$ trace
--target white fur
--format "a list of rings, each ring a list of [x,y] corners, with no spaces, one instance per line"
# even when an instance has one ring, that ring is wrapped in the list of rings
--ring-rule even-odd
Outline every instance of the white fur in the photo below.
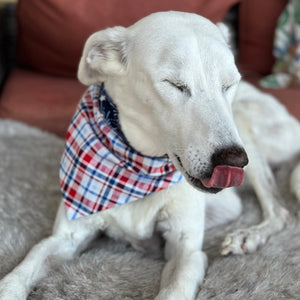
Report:
[[[289,213],[283,206],[282,196],[279,191],[271,168],[284,163],[292,159],[296,159],[300,152],[300,122],[290,115],[284,106],[277,101],[273,96],[262,92],[251,85],[242,81],[239,86],[233,105],[234,117],[249,158],[249,164],[246,168],[246,175],[254,188],[262,209],[263,219],[261,223],[246,229],[241,229],[227,236],[222,246],[222,254],[226,255],[230,253],[239,254],[250,253],[256,251],[258,247],[266,243],[270,236],[283,229],[290,219]],[[300,201],[300,164],[297,163],[292,173],[290,180],[291,189]]]
[[[24,299],[36,283],[45,276],[47,271],[46,262],[49,257],[54,255],[62,259],[68,259],[84,250],[97,232],[101,231],[116,239],[124,239],[140,251],[157,250],[156,233],[159,232],[165,240],[165,257],[167,261],[162,273],[161,286],[156,299],[194,299],[199,285],[203,280],[207,263],[206,255],[201,251],[204,231],[205,206],[207,202],[207,226],[212,226],[234,219],[241,211],[240,201],[234,189],[227,189],[217,194],[204,193],[192,186],[189,174],[199,179],[211,165],[211,156],[218,150],[242,144],[233,119],[231,106],[240,78],[227,42],[227,33],[200,16],[183,13],[168,12],[153,14],[126,29],[122,27],[111,28],[92,35],[86,43],[80,63],[78,75],[80,80],[87,85],[104,80],[106,89],[118,108],[120,120],[124,134],[134,148],[146,155],[158,156],[167,153],[187,179],[167,189],[151,195],[143,199],[89,216],[70,221],[66,217],[63,203],[59,208],[52,235],[38,244],[31,250],[22,263],[0,281],[0,300]],[[223,248],[224,254],[235,251],[231,248],[244,246],[236,243],[236,234]],[[240,112],[237,108],[237,120],[241,125],[243,137],[249,126],[239,119]],[[255,173],[256,166],[249,166],[249,174]],[[261,186],[262,193],[266,186]]]

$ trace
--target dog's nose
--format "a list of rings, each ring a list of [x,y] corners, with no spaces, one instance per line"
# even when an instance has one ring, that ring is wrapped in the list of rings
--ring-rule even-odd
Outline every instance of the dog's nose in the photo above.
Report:
[[[229,147],[223,148],[217,150],[212,156],[212,164],[214,167],[220,165],[225,165],[237,167],[242,168],[246,165],[248,164],[248,158],[246,153],[244,149],[238,146],[233,146]]]

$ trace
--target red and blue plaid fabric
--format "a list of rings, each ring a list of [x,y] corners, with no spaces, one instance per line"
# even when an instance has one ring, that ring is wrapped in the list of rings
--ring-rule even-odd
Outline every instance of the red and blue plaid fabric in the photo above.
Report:
[[[144,156],[137,152],[129,145],[121,131],[116,108],[104,88],[104,84],[91,86],[80,102],[76,113],[67,132],[65,149],[61,160],[60,173],[60,184],[68,218],[72,220],[82,216],[88,215],[136,200],[166,188],[173,184],[177,183],[182,179],[182,175],[174,166],[167,156],[158,158]]]

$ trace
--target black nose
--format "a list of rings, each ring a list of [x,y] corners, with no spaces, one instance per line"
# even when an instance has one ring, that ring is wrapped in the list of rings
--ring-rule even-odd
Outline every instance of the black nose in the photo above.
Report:
[[[218,165],[226,165],[238,167],[242,168],[243,167],[248,164],[248,158],[246,153],[244,149],[238,146],[231,146],[233,147],[229,147],[218,149],[212,156],[212,163],[213,167],[217,166]]]

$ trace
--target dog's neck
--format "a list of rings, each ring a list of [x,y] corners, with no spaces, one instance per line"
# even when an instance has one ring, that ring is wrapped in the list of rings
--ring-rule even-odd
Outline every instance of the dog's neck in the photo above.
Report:
[[[150,125],[151,121],[149,118],[153,112],[151,110],[142,99],[137,99],[137,95],[134,95],[128,85],[121,82],[117,84],[113,81],[107,80],[105,83],[105,89],[110,96],[114,104],[117,106],[120,124],[123,132],[127,140],[131,146],[143,155],[157,157],[165,155],[167,152],[160,141],[161,139],[161,133],[156,132]]]

